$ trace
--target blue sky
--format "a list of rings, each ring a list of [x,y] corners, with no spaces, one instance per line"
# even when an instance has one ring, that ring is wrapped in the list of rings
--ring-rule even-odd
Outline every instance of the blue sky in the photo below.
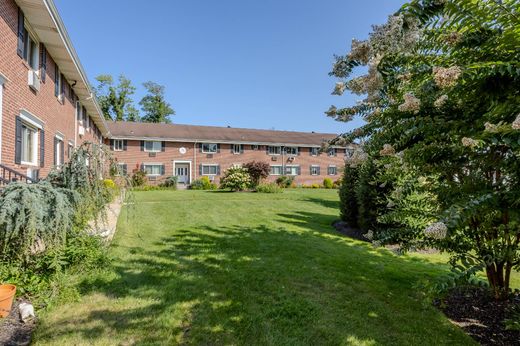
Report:
[[[165,85],[167,99],[176,110],[173,123],[341,133],[361,124],[359,120],[348,124],[337,122],[327,118],[323,113],[332,103],[339,106],[355,102],[359,98],[348,95],[340,97],[330,95],[336,79],[328,76],[333,60],[333,54],[343,54],[349,49],[352,38],[366,38],[372,24],[380,24],[403,4],[405,0],[203,0],[150,0],[145,2],[134,0],[93,0],[83,1],[55,0],[76,49],[91,81],[99,74],[126,75],[138,88],[136,96],[137,102],[143,95],[142,83],[149,80]]]

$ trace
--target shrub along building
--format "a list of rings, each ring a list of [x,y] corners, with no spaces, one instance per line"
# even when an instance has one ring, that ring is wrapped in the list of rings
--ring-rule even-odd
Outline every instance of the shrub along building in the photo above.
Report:
[[[0,0],[0,185],[14,179],[23,180],[47,175],[52,167],[61,165],[70,155],[71,150],[85,141],[102,141],[103,136],[108,134],[107,127],[99,107],[92,93],[88,80],[60,17],[52,0]]]
[[[107,142],[113,151],[122,172],[130,175],[139,170],[145,171],[150,182],[159,182],[169,176],[177,176],[180,183],[190,184],[193,180],[206,176],[218,183],[223,172],[230,167],[240,165],[254,160],[268,162],[271,167],[270,181],[274,181],[280,175],[294,176],[296,184],[307,184],[322,183],[325,176],[335,180],[339,178],[340,170],[343,166],[347,147],[331,147],[328,152],[322,153],[320,149],[323,143],[336,137],[336,134],[311,133],[207,126],[119,122],[109,122],[108,126],[111,137]]]

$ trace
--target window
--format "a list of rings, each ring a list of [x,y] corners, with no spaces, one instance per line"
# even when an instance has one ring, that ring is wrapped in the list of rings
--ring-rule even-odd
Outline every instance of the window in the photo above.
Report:
[[[69,141],[68,144],[67,156],[70,160],[70,158],[73,152],[74,148],[74,143],[71,141]]]
[[[22,122],[22,131],[21,154],[21,158],[22,164],[37,165],[37,135],[38,131],[34,128]]]
[[[329,166],[328,169],[328,175],[336,175],[337,173],[337,167],[335,166]]]
[[[63,137],[56,135],[55,139],[54,140],[54,164],[56,167],[60,167],[63,163],[64,159],[64,146]]]
[[[202,143],[202,152],[205,153],[217,153],[218,149],[218,145],[214,143]]]
[[[328,152],[328,156],[333,157],[331,156],[336,156],[336,149],[334,148],[329,148]]]
[[[290,156],[294,156],[298,155],[298,147],[285,147],[285,153]]]
[[[282,175],[283,171],[283,167],[280,165],[273,165],[269,168],[271,168],[270,174],[273,175]]]
[[[123,163],[117,163],[116,168],[117,166],[117,172],[116,174],[120,176],[126,176],[127,174],[127,164]]]
[[[35,40],[31,34],[30,35],[26,28],[25,31],[25,38],[26,36],[24,51],[24,58],[33,70],[38,70],[39,68],[39,45]]]
[[[144,144],[144,151],[149,152],[160,152],[162,149],[162,142],[158,141],[145,141]]]
[[[55,80],[54,78],[55,84],[55,96],[59,98],[60,100],[63,96],[62,95],[62,77],[58,66],[56,64],[55,66]],[[86,112],[86,111],[83,107],[83,111]]]
[[[319,154],[319,149],[321,148],[313,147],[311,148],[310,149],[310,155],[313,156],[318,156]]]
[[[151,176],[155,176],[162,175],[164,170],[164,166],[161,164],[143,164],[143,170],[147,175]]]
[[[219,170],[219,166],[217,165],[205,165],[203,164],[201,168],[202,168],[202,175],[217,175]]]
[[[312,165],[310,168],[310,174],[313,175],[320,175],[320,166],[316,165]]]
[[[116,151],[123,151],[124,149],[124,140],[113,140],[113,150]]]
[[[280,155],[281,153],[281,147],[279,146],[268,146],[268,147],[267,151],[269,155]]]
[[[259,145],[251,145],[251,149],[255,151],[258,150],[259,150]]]
[[[233,144],[232,147],[232,153],[235,154],[241,154],[243,152],[242,147],[242,145],[240,144]]]
[[[296,165],[289,165],[285,167],[286,176],[287,175],[293,175],[293,176],[301,174],[300,173],[300,167]]]

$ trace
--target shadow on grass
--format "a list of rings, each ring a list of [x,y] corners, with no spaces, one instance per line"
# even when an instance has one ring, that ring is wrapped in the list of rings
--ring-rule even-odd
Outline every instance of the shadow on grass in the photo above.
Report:
[[[369,246],[323,231],[329,229],[332,216],[304,212],[276,215],[291,228],[245,227],[238,225],[220,228],[205,226],[173,230],[158,242],[128,249],[128,255],[122,256],[113,265],[113,275],[99,276],[83,281],[80,286],[82,294],[97,293],[120,301],[118,309],[101,306],[71,320],[63,318],[39,333],[40,340],[49,341],[71,333],[79,333],[87,340],[94,342],[107,333],[131,335],[138,344],[333,344],[361,342],[407,344],[427,340],[440,343],[465,340],[432,308],[422,303],[412,288],[421,279],[439,274],[430,263],[419,263],[394,256],[385,251],[375,251]],[[127,299],[143,303],[139,306],[124,305]]]

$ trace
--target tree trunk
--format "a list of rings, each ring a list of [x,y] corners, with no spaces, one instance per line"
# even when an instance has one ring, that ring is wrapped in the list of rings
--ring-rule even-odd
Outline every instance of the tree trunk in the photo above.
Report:
[[[509,294],[511,266],[507,263],[504,269],[504,263],[501,262],[497,263],[493,263],[486,266],[486,273],[489,284],[493,291],[496,300],[504,300],[508,299]]]

